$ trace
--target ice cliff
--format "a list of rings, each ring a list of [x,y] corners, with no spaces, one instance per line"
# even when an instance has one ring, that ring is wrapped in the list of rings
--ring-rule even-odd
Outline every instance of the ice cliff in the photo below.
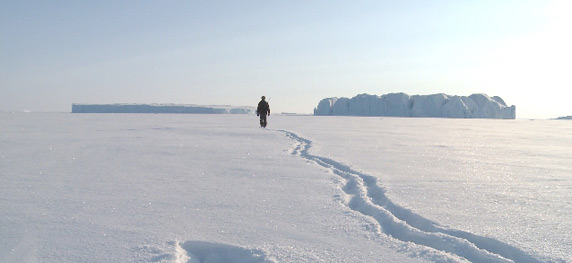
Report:
[[[209,114],[252,114],[256,111],[254,107],[218,106],[187,105],[175,104],[74,104],[72,106],[72,113],[166,113]]]
[[[515,106],[509,106],[498,96],[490,97],[484,94],[475,94],[468,96],[453,96],[444,94],[422,95],[415,95],[411,96],[404,93],[391,93],[380,96],[365,94],[361,94],[351,98],[327,98],[320,101],[318,105],[314,110],[314,115],[327,116],[327,115],[344,116],[383,116],[406,117],[431,117],[454,118],[483,118],[506,119],[515,119]]]

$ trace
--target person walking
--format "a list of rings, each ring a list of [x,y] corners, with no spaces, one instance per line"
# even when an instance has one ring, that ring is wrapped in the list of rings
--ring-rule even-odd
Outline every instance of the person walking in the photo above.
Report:
[[[265,96],[263,96],[262,95],[261,100],[258,104],[257,111],[257,116],[261,117],[260,118],[260,125],[263,129],[264,128],[267,126],[267,115],[270,115],[270,110],[269,105],[267,101],[265,101]]]

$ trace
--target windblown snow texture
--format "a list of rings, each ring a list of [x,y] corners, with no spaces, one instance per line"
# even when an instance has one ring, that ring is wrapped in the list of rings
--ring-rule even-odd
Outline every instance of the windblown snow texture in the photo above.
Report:
[[[254,107],[216,106],[189,105],[167,104],[72,104],[72,113],[176,113],[199,114],[253,114],[255,110]]]
[[[382,116],[405,117],[433,117],[456,118],[482,118],[505,119],[515,119],[516,115],[515,110],[515,106],[509,106],[498,96],[490,97],[484,94],[475,94],[468,96],[452,96],[444,94],[422,95],[417,95],[411,96],[404,93],[392,93],[381,96],[364,94],[358,95],[350,99],[346,98],[327,98],[322,100],[314,110],[314,115],[327,116],[327,115],[342,116]]]
[[[294,133],[282,130],[288,137],[296,141],[297,145],[291,153],[316,163],[340,177],[344,183],[342,188],[347,197],[346,205],[352,210],[374,219],[378,227],[375,231],[386,234],[394,238],[405,242],[409,242],[464,258],[473,263],[503,262],[528,263],[540,263],[541,261],[536,259],[517,248],[492,238],[480,236],[464,231],[445,228],[411,211],[393,203],[385,194],[385,190],[378,185],[378,180],[373,176],[356,171],[345,165],[331,159],[310,154],[309,150],[313,141],[301,137]]]

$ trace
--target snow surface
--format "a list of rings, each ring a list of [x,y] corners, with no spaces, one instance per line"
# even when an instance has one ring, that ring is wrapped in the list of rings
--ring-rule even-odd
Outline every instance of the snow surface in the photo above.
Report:
[[[314,111],[314,115],[323,116],[382,116],[405,117],[433,117],[456,118],[483,118],[506,119],[515,119],[515,106],[507,106],[505,102],[498,96],[490,97],[484,94],[475,94],[468,96],[452,96],[444,94],[422,95],[415,95],[411,96],[404,93],[391,93],[380,96],[365,94],[358,95],[350,99],[346,98],[328,98],[321,100]]]
[[[80,104],[74,103],[72,106],[72,113],[176,113],[199,114],[254,114],[255,110],[255,107],[241,106],[217,105],[213,106],[209,105],[198,105],[176,104],[95,104]]]
[[[0,119],[0,262],[490,262],[572,262],[572,224],[569,219],[572,215],[572,162],[571,123],[547,121],[285,116],[271,116],[268,129],[258,129],[256,116],[247,115],[63,114],[17,114],[1,113]]]

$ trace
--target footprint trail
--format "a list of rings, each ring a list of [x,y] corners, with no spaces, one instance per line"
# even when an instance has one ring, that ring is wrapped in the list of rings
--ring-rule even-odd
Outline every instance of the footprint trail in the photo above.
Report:
[[[331,171],[345,182],[342,188],[345,193],[350,197],[350,201],[346,204],[350,209],[375,220],[379,231],[403,242],[410,242],[452,255],[464,258],[469,261],[475,263],[505,262],[526,263],[537,263],[542,262],[518,248],[492,238],[480,236],[464,231],[445,228],[432,221],[414,213],[410,210],[395,204],[385,195],[385,190],[378,185],[378,179],[373,176],[357,171],[341,163],[331,159],[310,154],[309,150],[313,141],[301,137],[294,133],[283,130],[278,130],[297,143],[291,153],[313,162]]]

